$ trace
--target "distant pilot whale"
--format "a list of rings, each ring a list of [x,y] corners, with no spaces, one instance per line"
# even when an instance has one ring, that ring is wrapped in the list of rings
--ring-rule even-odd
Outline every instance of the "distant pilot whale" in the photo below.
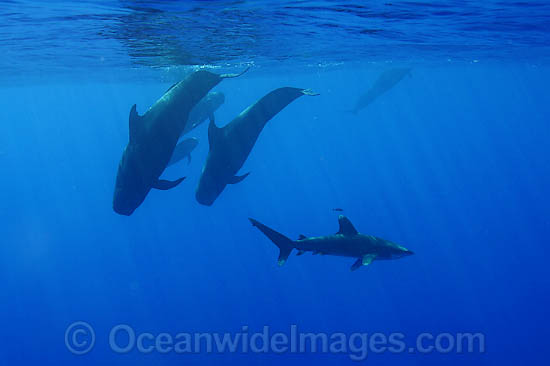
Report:
[[[203,205],[212,205],[217,198],[228,184],[235,184],[243,180],[249,173],[236,177],[237,172],[243,165],[251,151],[259,135],[268,121],[294,100],[303,95],[317,95],[308,90],[289,87],[282,87],[271,92],[246,109],[227,125],[222,128],[216,127],[214,119],[210,120],[208,131],[209,145],[209,152],[196,191],[196,200]]]
[[[204,122],[208,119],[214,119],[213,113],[224,103],[225,97],[223,93],[219,92],[210,92],[197,103],[194,108],[190,111],[188,119],[182,135],[184,135],[192,130]]]
[[[118,169],[113,200],[113,208],[115,212],[124,215],[130,215],[141,205],[151,188],[166,190],[177,186],[185,177],[173,181],[159,180],[160,176],[166,167],[173,154],[174,149],[188,119],[190,111],[208,92],[212,88],[225,78],[235,77],[241,74],[228,74],[220,75],[203,70],[192,73],[185,79],[175,84],[143,115],[139,116],[136,110],[136,104],[131,109],[129,119],[129,141],[122,156]]]
[[[411,74],[411,68],[393,68],[383,72],[378,78],[370,89],[364,94],[360,96],[351,112],[355,114],[365,108],[381,95],[387,92],[402,80],[406,76]]]
[[[189,138],[182,140],[177,144],[175,148],[172,156],[168,164],[170,166],[176,163],[185,158],[189,159],[188,160],[188,165],[191,161],[191,152],[195,149],[198,144],[199,140],[196,138]]]
[[[283,265],[291,253],[293,249],[297,249],[299,255],[309,252],[316,254],[322,254],[357,258],[356,262],[351,266],[351,270],[353,271],[363,266],[367,266],[374,260],[396,259],[414,254],[413,252],[401,246],[386,240],[372,236],[359,233],[354,227],[350,220],[341,214],[338,219],[339,223],[339,231],[333,235],[314,237],[307,237],[300,235],[299,239],[294,241],[266,226],[256,220],[250,218],[251,223],[270,239],[275,244],[279,247],[280,251],[278,259],[278,265]]]

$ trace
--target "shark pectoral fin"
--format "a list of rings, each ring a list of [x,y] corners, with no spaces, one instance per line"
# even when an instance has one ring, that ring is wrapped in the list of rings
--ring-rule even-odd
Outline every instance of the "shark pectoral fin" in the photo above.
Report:
[[[240,182],[246,178],[250,173],[251,172],[249,172],[245,174],[240,176],[234,176],[230,178],[228,184],[236,184]]]
[[[160,179],[155,182],[152,187],[153,188],[161,190],[168,190],[173,188],[180,184],[186,177],[182,177],[174,181],[164,180],[160,180]]]
[[[372,263],[372,262],[376,257],[378,255],[374,254],[368,254],[364,256],[363,255],[362,261],[362,265],[365,266],[366,266]]]
[[[358,258],[360,259],[357,259],[351,267],[350,270],[353,271],[357,270],[358,269],[362,266],[362,258]]]
[[[300,256],[304,254],[306,252],[302,250],[300,250],[297,252],[297,256]]]
[[[376,258],[376,254],[369,254],[365,255],[361,258],[357,259],[351,267],[349,270],[354,271],[358,269],[363,266],[367,266],[372,263],[372,261]]]

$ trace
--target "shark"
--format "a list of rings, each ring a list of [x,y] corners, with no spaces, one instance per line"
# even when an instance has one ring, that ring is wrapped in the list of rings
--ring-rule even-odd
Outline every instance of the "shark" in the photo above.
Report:
[[[301,255],[307,252],[311,252],[315,254],[330,255],[357,258],[350,269],[354,271],[362,267],[370,265],[375,260],[384,260],[397,259],[415,254],[406,248],[390,241],[373,236],[359,233],[348,218],[342,215],[338,215],[339,231],[332,235],[313,237],[299,236],[298,240],[292,240],[280,233],[270,228],[254,219],[249,218],[250,222],[272,241],[279,249],[278,265],[281,266],[285,263],[293,250],[297,250],[297,255]]]

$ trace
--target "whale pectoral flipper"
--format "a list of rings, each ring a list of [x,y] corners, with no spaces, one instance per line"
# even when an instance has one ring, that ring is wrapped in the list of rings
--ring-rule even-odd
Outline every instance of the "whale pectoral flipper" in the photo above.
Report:
[[[175,187],[181,183],[186,177],[182,177],[174,181],[164,180],[157,180],[152,186],[153,188],[161,190],[168,190]]]
[[[249,172],[245,174],[240,176],[235,176],[231,177],[229,182],[227,183],[230,184],[236,184],[240,182],[246,178],[250,173],[251,172]]]

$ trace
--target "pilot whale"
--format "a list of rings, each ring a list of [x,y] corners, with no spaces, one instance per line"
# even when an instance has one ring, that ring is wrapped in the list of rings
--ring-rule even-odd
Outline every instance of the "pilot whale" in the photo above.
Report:
[[[235,176],[246,160],[266,123],[285,107],[300,96],[307,95],[317,95],[309,90],[284,86],[269,93],[239,114],[235,119],[222,128],[216,126],[214,119],[210,120],[208,131],[209,151],[196,191],[196,199],[201,204],[211,206],[228,184],[235,184],[242,181],[249,173],[239,176]]]
[[[380,96],[390,90],[406,76],[411,74],[411,68],[393,68],[383,72],[377,79],[371,88],[364,94],[359,97],[355,105],[351,111],[352,113],[356,114],[360,111],[365,108]]]
[[[175,148],[172,156],[168,164],[170,166],[176,163],[185,158],[189,159],[188,160],[188,165],[191,161],[191,152],[195,149],[198,144],[199,140],[196,138],[188,138],[182,140],[177,144]]]
[[[256,227],[276,245],[280,248],[278,263],[281,267],[286,261],[294,248],[298,251],[297,255],[301,255],[308,251],[314,254],[321,254],[357,258],[351,268],[352,271],[364,266],[371,264],[374,260],[379,260],[396,259],[414,254],[413,252],[399,245],[384,239],[369,235],[359,233],[347,217],[340,215],[338,219],[339,225],[339,231],[335,234],[326,236],[314,237],[307,237],[300,235],[298,240],[294,241],[259,222],[257,220],[250,218],[251,223]]]
[[[137,114],[136,104],[131,108],[129,119],[129,141],[124,151],[118,167],[113,199],[113,208],[116,213],[129,216],[140,206],[152,188],[167,190],[178,185],[185,177],[180,178],[174,181],[160,180],[159,178],[165,169],[173,154],[174,149],[185,126],[191,109],[215,86],[225,78],[237,77],[248,70],[248,68],[240,74],[226,74],[220,75],[203,70],[194,72],[186,78],[170,87],[164,95],[141,116]]]

